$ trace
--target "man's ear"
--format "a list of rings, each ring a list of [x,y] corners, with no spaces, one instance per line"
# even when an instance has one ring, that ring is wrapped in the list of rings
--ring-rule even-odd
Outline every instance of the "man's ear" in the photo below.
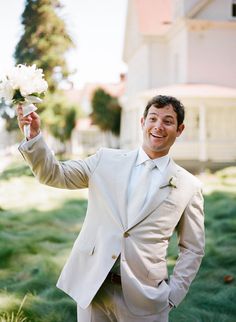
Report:
[[[179,125],[177,131],[177,137],[180,136],[183,131],[185,127],[185,126],[183,123]]]
[[[141,117],[140,124],[141,122],[141,127],[143,128],[145,121],[144,117]]]

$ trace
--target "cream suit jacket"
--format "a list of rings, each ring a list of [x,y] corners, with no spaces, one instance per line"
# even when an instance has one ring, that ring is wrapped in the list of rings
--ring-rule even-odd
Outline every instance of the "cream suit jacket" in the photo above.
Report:
[[[167,306],[169,299],[176,307],[185,296],[199,268],[201,260],[204,254],[204,234],[203,201],[200,182],[188,172],[171,161],[165,172],[162,185],[166,185],[171,177],[175,178],[177,188],[168,186],[157,190],[150,202],[143,207],[133,223],[127,226],[127,189],[132,168],[136,161],[138,150],[127,152],[120,150],[102,148],[94,155],[83,160],[58,162],[42,138],[33,143],[29,142],[19,149],[41,183],[55,187],[66,189],[88,188],[88,205],[85,220],[81,231],[73,246],[70,256],[63,269],[58,281],[57,286],[72,297],[81,308],[87,308],[104,281],[119,255],[121,256],[121,274],[123,294],[127,305],[134,314],[142,315],[158,313]],[[168,279],[166,256],[169,240],[176,228],[179,238],[179,255],[172,274]]]

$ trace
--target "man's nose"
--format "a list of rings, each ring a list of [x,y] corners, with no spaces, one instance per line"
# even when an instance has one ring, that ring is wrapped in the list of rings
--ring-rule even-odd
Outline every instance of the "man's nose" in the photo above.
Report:
[[[155,124],[155,128],[158,129],[163,129],[163,122],[161,120],[157,120]]]

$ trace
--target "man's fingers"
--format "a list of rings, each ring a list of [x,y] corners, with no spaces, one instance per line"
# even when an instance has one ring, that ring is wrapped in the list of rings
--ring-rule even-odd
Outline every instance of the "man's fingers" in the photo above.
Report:
[[[23,115],[23,108],[21,104],[18,104],[17,109],[17,113],[18,117],[24,116]]]
[[[29,115],[24,117],[23,114],[18,114],[17,119],[18,117],[18,121],[20,125],[21,126],[25,126],[23,125],[31,124],[32,120],[32,117],[30,116]]]
[[[19,118],[20,122],[31,122],[32,121],[32,117],[30,116],[25,116],[27,117],[20,116]]]
[[[35,112],[32,112],[30,115],[32,119],[36,119],[40,116]]]
[[[18,110],[23,110],[23,106],[20,102],[17,107]]]

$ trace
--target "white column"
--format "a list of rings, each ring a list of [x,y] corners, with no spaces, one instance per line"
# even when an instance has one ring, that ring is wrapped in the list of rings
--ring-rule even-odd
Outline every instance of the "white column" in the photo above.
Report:
[[[206,134],[206,109],[204,104],[202,102],[199,106],[199,160],[201,161],[205,161],[208,159],[207,152],[207,148],[206,139],[207,141]]]

